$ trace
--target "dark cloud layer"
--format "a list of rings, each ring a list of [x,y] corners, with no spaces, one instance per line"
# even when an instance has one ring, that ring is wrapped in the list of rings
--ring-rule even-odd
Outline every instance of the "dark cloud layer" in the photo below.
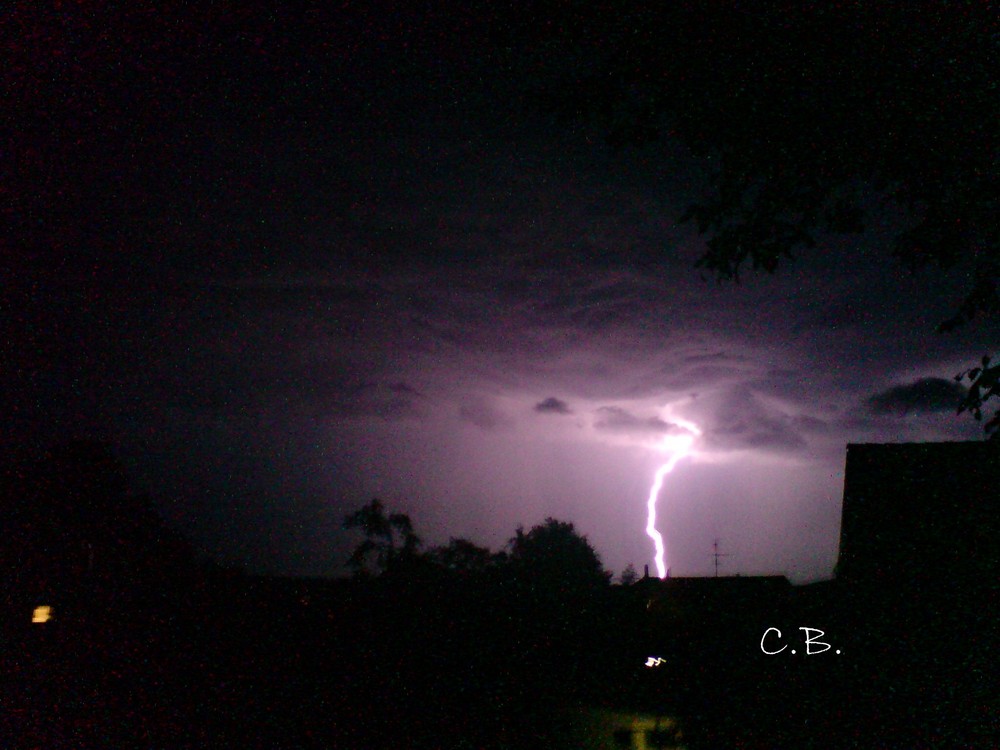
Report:
[[[567,415],[573,413],[567,403],[555,397],[549,397],[535,405],[534,410],[540,413]]]
[[[892,387],[871,397],[868,401],[869,410],[874,414],[881,415],[891,414],[904,415],[908,413],[929,413],[955,410],[967,392],[966,388],[954,381],[941,378],[924,378],[910,383]]]
[[[460,405],[459,414],[462,420],[470,423],[483,430],[491,431],[512,426],[510,417],[497,408],[485,398],[473,397]]]
[[[718,399],[711,422],[705,435],[706,444],[715,449],[724,451],[743,450],[757,450],[769,452],[796,452],[807,446],[801,431],[814,429],[819,421],[814,418],[797,419],[763,402],[749,387],[732,388]]]
[[[688,432],[681,426],[666,421],[658,417],[638,417],[624,408],[612,406],[604,406],[597,410],[598,417],[594,424],[596,429],[612,432],[617,432],[640,435],[649,434],[676,434]]]

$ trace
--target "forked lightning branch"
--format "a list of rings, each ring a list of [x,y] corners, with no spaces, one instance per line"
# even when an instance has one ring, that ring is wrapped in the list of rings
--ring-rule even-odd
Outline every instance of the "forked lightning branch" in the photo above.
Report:
[[[666,435],[660,445],[660,450],[670,455],[668,460],[657,469],[647,502],[647,518],[646,533],[653,541],[655,550],[654,559],[658,577],[662,579],[666,576],[665,547],[662,534],[656,529],[657,517],[657,501],[662,490],[666,475],[671,473],[680,461],[691,454],[695,439],[701,435],[701,430],[694,424],[683,419],[672,418],[672,422],[685,430],[683,433]]]

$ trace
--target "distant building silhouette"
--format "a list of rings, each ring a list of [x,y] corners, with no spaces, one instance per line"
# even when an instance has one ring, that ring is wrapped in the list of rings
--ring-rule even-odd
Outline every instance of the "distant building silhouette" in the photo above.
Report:
[[[995,720],[1000,683],[996,667],[1000,644],[1000,490],[1000,445],[988,442],[954,442],[948,443],[848,445],[837,582],[843,612],[838,628],[851,637],[846,647],[861,658],[859,674],[872,674],[867,684],[860,678],[850,691],[880,697],[895,741],[908,736],[924,738],[910,746],[928,745],[928,738],[949,737],[944,746],[995,747]]]
[[[955,442],[904,444],[848,444],[837,579],[849,587],[928,590],[997,577],[1000,534],[1000,445],[988,442]]]

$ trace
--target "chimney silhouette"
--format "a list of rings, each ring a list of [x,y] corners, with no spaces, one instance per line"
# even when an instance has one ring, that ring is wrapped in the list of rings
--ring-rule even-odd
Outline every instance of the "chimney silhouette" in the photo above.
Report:
[[[645,563],[644,568],[644,579],[648,579],[649,577],[649,565]]]

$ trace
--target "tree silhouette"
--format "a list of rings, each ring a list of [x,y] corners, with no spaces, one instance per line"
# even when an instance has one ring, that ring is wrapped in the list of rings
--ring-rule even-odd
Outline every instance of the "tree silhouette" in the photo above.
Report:
[[[629,563],[620,576],[620,584],[624,586],[629,586],[636,582],[639,578],[638,573],[632,563]]]
[[[18,596],[54,595],[61,605],[70,601],[80,610],[99,611],[107,601],[149,595],[205,569],[205,561],[193,545],[159,519],[149,495],[131,493],[125,469],[109,445],[96,441],[74,440],[55,445],[38,458],[25,460],[2,484],[3,537],[0,541],[0,553],[8,580],[6,586]]]
[[[975,367],[956,376],[956,382],[966,378],[972,382],[967,394],[959,407],[959,412],[970,411],[978,422],[983,419],[983,408],[986,401],[991,398],[1000,396],[1000,365],[990,366],[990,357],[984,355],[980,367]],[[1000,440],[1000,408],[986,423],[984,428],[994,440]]]
[[[431,551],[431,556],[435,562],[448,571],[463,576],[476,575],[484,572],[499,562],[500,558],[488,549],[477,545],[465,538],[452,538],[447,546],[438,547]]]
[[[515,536],[509,540],[510,555],[509,562],[517,572],[545,588],[564,591],[608,585],[611,574],[604,570],[599,556],[585,536],[579,534],[571,523],[559,521],[550,517],[526,533],[522,527],[518,527]]]
[[[345,529],[358,529],[364,533],[365,537],[348,559],[348,565],[359,575],[368,575],[381,573],[402,561],[415,557],[422,543],[420,539],[413,531],[412,522],[406,514],[395,513],[387,515],[384,507],[380,500],[374,498],[370,503],[346,517],[343,524]],[[370,567],[374,558],[374,568]]]
[[[570,3],[535,25],[553,60],[588,60],[587,64],[550,72],[537,96],[544,106],[567,118],[596,117],[603,123],[612,146],[642,145],[665,135],[686,145],[709,169],[707,193],[682,216],[708,236],[707,251],[697,264],[721,280],[738,280],[745,267],[772,272],[802,249],[815,246],[819,234],[863,231],[868,216],[888,204],[904,211],[911,223],[895,236],[891,253],[907,267],[959,270],[969,283],[952,316],[938,327],[941,332],[1000,310],[1000,143],[1000,100],[996,87],[998,44],[996,8],[990,3],[962,3],[945,11],[938,3],[789,4],[765,3],[742,7],[712,3],[603,4],[600,10],[584,11]],[[983,403],[998,395],[998,370],[984,365],[963,372],[972,387],[962,407],[981,419]],[[987,422],[987,433],[1000,434],[1000,414]]]

